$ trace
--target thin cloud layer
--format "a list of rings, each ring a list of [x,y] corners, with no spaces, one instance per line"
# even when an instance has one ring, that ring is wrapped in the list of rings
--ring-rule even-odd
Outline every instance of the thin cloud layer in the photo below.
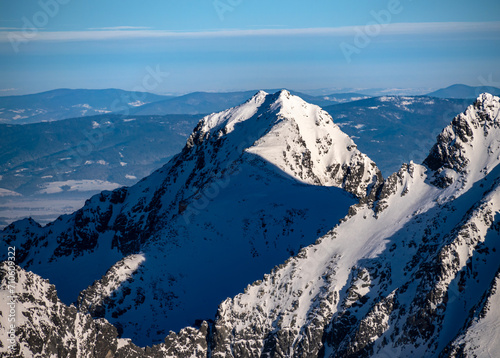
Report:
[[[38,31],[35,36],[30,37],[30,41],[97,41],[123,39],[170,38],[213,38],[236,37],[269,36],[298,36],[302,35],[329,36],[351,36],[368,25],[356,26],[312,28],[297,28],[281,29],[277,28],[257,29],[240,29],[205,31],[178,32],[161,30],[151,30],[146,27],[123,26],[102,28],[95,28],[84,31]],[[415,35],[438,34],[460,34],[465,33],[478,34],[487,33],[500,33],[500,22],[432,22],[430,23],[395,23],[382,25],[381,35]],[[0,36],[0,42],[7,42],[14,36],[23,36],[23,31],[1,31]]]
[[[151,29],[151,27],[139,26],[117,26],[113,27],[102,27],[92,28],[88,28],[88,30],[106,30],[104,31],[111,30],[140,30]]]

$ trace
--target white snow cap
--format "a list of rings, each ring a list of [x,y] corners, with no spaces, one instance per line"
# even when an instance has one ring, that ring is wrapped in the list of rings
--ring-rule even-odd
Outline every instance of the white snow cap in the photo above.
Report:
[[[314,185],[332,186],[341,187],[360,197],[364,197],[369,189],[380,177],[379,171],[374,162],[358,150],[356,145],[333,121],[332,117],[318,106],[306,102],[299,97],[291,94],[287,89],[271,94],[260,91],[242,105],[204,117],[189,140],[195,142],[194,138],[222,137],[238,148],[242,147],[241,143],[246,143],[244,152],[257,155],[289,175],[302,182]]]

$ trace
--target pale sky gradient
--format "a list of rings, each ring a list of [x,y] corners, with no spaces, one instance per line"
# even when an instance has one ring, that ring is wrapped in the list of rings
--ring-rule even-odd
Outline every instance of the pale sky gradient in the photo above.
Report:
[[[114,88],[131,89],[140,87],[149,67],[169,73],[150,90],[157,93],[184,93],[192,91],[224,91],[266,88],[289,88],[299,90],[310,90],[320,88],[440,88],[456,83],[481,85],[481,78],[492,78],[490,85],[500,86],[500,4],[497,0],[464,1],[396,0],[359,0],[354,2],[326,0],[305,1],[289,0],[188,0],[184,1],[156,0],[135,1],[129,0],[18,0],[10,2],[0,0],[0,95],[30,93],[57,88]]]

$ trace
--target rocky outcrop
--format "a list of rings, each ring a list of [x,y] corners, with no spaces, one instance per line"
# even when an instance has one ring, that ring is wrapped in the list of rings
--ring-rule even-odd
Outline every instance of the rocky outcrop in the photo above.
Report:
[[[77,303],[82,312],[90,312],[94,317],[105,318],[118,327],[119,333],[131,338],[138,344],[145,345],[161,342],[170,329],[178,330],[199,320],[212,318],[220,301],[239,292],[245,286],[325,233],[346,214],[350,206],[367,195],[381,180],[380,172],[374,163],[356,148],[354,142],[337,127],[327,113],[284,90],[274,94],[260,92],[240,106],[207,116],[200,121],[181,152],[163,167],[132,187],[103,192],[89,199],[83,208],[71,215],[63,216],[44,227],[28,220],[12,224],[0,234],[3,244],[18,247],[20,252],[17,263],[26,269],[41,273],[58,287],[59,296],[65,304]],[[139,269],[123,280],[115,280],[112,273],[124,259],[143,253],[145,260]],[[213,295],[203,299],[203,293],[217,286]],[[140,323],[146,318],[151,322],[147,327]]]
[[[119,338],[109,338],[111,355],[123,348],[137,350],[131,356],[219,357],[354,357],[477,356],[498,348],[499,297],[497,288],[500,252],[500,147],[496,144],[500,135],[495,126],[500,98],[482,95],[482,105],[468,108],[467,117],[483,120],[471,137],[466,130],[462,134],[472,145],[463,147],[467,157],[462,168],[455,167],[453,156],[442,157],[441,166],[406,164],[372,193],[372,198],[360,204],[340,223],[328,230],[313,244],[302,248],[240,293],[222,301],[213,322],[202,318],[176,333],[162,331],[155,322],[146,329],[129,320],[137,309],[133,303],[145,299],[138,307],[148,307],[156,315],[160,312],[178,312],[182,301],[194,297],[173,290],[186,274],[199,274],[200,266],[211,274],[224,271],[216,259],[203,266],[190,261],[174,274],[173,266],[156,277],[151,273],[168,265],[163,256],[144,251],[145,263],[136,255],[120,262],[82,294],[79,306],[97,317],[100,312],[92,307],[104,307],[104,318],[112,311],[138,331],[149,333],[156,328],[165,338],[162,343],[143,349]],[[226,155],[235,155],[235,147],[228,144],[232,135],[240,139],[249,134],[240,108],[221,117],[210,117],[198,127],[199,136],[192,136],[184,155],[198,151],[206,154],[193,156],[189,164],[204,174],[201,178],[186,170],[183,177],[195,182],[220,171],[209,148],[215,148]],[[284,238],[302,228],[293,224],[302,218],[311,223],[315,218],[298,208],[281,212],[280,206],[274,204],[272,216],[264,215],[258,210],[247,212],[240,237],[248,238],[252,261],[266,254],[271,238]],[[292,121],[282,124],[275,115],[277,123],[262,138],[269,136],[265,142],[254,142],[250,148],[260,148],[239,157],[237,163],[244,163],[240,175],[247,177],[246,165],[250,165],[257,182],[279,193],[278,187],[269,184],[277,177],[283,186],[283,174],[265,165],[273,156],[271,139],[280,137],[284,130],[296,128]],[[39,311],[41,307],[74,310],[88,326],[93,338],[98,324],[109,324],[104,320],[91,321],[90,316],[61,304],[47,283],[23,286],[26,293],[44,289],[32,297],[26,294],[22,310],[30,311],[30,300]],[[321,177],[312,165],[295,172],[294,191],[302,203],[310,193],[299,195],[300,188],[320,187],[313,182]],[[269,97],[261,93],[254,98],[253,112],[247,109],[243,112],[255,121],[268,121],[256,108]],[[61,328],[52,323],[53,330],[78,341],[87,339],[82,330]],[[433,151],[452,153],[460,135],[452,141],[442,136]],[[194,258],[197,250],[211,258],[214,237],[205,246],[201,240],[189,246]],[[224,250],[225,270],[234,270],[243,256],[229,256]],[[200,280],[197,294],[202,298],[218,284],[214,280],[206,287]],[[435,179],[445,171],[454,179],[449,185],[436,185]],[[31,331],[43,337],[44,320],[35,320]],[[212,221],[203,220],[203,232],[217,232]],[[226,240],[219,250],[229,247],[241,247],[241,242]],[[170,305],[176,309],[162,311],[156,310],[157,304]],[[231,231],[234,215],[228,215],[226,230]],[[163,203],[159,190],[149,196]],[[155,246],[158,251],[174,250],[172,246]],[[233,200],[240,187],[236,186],[227,198]],[[239,210],[252,206],[249,196]],[[206,218],[220,217],[220,207],[215,206],[215,214]],[[28,232],[42,229],[28,224]],[[49,297],[56,306],[47,304],[44,297]],[[36,277],[19,269],[21,275]],[[122,333],[118,330],[108,333],[112,336]],[[183,213],[190,211],[190,200]],[[81,320],[69,318],[79,326]],[[82,356],[95,353],[83,350]],[[282,240],[273,241],[277,248]],[[255,239],[261,233],[263,241]],[[481,115],[483,108],[489,116]],[[180,259],[174,265],[183,265]],[[285,220],[275,213],[282,213]]]
[[[496,159],[493,154],[499,152],[498,136],[500,129],[499,113],[500,109],[499,97],[484,93],[479,96],[473,105],[469,106],[465,112],[455,117],[450,125],[445,128],[439,135],[435,144],[423,164],[435,171],[433,183],[439,187],[446,188],[457,179],[457,174],[463,174],[469,172],[488,172]]]
[[[177,333],[171,332],[161,344],[142,348],[135,345],[128,339],[119,338],[119,333],[116,327],[103,318],[97,319],[92,318],[90,314],[82,313],[73,306],[67,306],[59,300],[55,287],[37,275],[26,271],[18,266],[13,266],[15,278],[15,318],[12,329],[5,318],[0,323],[0,332],[3,337],[12,337],[13,341],[3,340],[0,346],[0,355],[8,357],[37,357],[100,358],[124,358],[128,357],[145,358],[175,357],[182,358],[194,357],[205,358],[207,355],[209,331],[210,327],[207,322],[202,322],[199,328],[186,328]],[[2,314],[8,312],[3,306],[10,302],[8,286],[13,284],[8,279],[8,274],[12,271],[9,264],[5,262],[0,265],[0,295],[2,299]]]

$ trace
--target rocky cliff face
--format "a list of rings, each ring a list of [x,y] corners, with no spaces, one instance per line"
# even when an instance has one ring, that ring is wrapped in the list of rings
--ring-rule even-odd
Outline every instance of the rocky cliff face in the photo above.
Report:
[[[204,118],[194,130],[183,150],[166,165],[134,186],[101,193],[89,199],[83,208],[44,227],[31,220],[14,223],[1,233],[5,245],[15,245],[20,253],[17,264],[50,279],[56,286],[63,302],[77,304],[80,310],[90,312],[96,317],[104,317],[117,326],[119,333],[143,345],[161,342],[170,329],[178,330],[199,320],[212,317],[220,301],[241,291],[247,283],[255,280],[326,232],[347,213],[348,208],[381,182],[380,172],[369,158],[358,151],[354,142],[337,127],[326,112],[285,91],[274,94],[258,93],[242,105]],[[112,274],[130,255],[140,255],[144,259],[129,275]],[[148,319],[149,325],[141,324]]]
[[[397,215],[402,206],[392,211],[390,206],[375,218],[369,210],[361,211],[320,240],[317,244],[302,250],[299,255],[274,271],[261,282],[249,288],[246,293],[224,302],[220,307],[215,326],[215,335],[219,340],[213,356],[243,356],[238,352],[243,351],[250,356],[257,356],[268,349],[271,356],[292,356],[296,357],[317,356],[370,356],[383,353],[390,357],[433,356],[443,351],[448,343],[461,333],[461,326],[466,332],[476,303],[493,295],[495,291],[491,289],[498,269],[500,229],[498,218],[500,192],[497,179],[486,187],[484,182],[477,183],[484,188],[470,203],[465,197],[421,210],[414,207],[403,215]],[[394,227],[388,230],[388,221],[394,222]]]
[[[435,183],[435,177],[448,168],[450,162],[444,159],[439,166],[404,165],[399,172],[390,177],[378,191],[375,205],[358,206],[357,212],[311,246],[300,251],[298,255],[275,269],[260,282],[248,287],[247,291],[221,304],[214,328],[215,347],[211,356],[258,356],[265,353],[270,357],[287,356],[299,357],[320,356],[343,357],[384,356],[393,357],[434,356],[459,356],[466,351],[468,357],[487,350],[498,350],[497,343],[490,338],[481,338],[498,320],[498,312],[491,304],[496,298],[496,285],[500,248],[500,187],[499,153],[497,127],[499,97],[484,95],[464,114],[459,116],[440,135],[431,155],[439,148],[444,152],[451,153],[458,142],[445,139],[460,118],[481,118],[474,128],[481,134],[480,141],[489,145],[468,145],[467,157],[453,181],[444,189]],[[477,160],[489,163],[487,167],[478,164]],[[489,109],[488,115],[482,115],[484,107]],[[498,326],[492,329],[497,335]]]
[[[118,351],[118,345],[123,345],[126,340],[118,340],[116,328],[103,320],[95,320],[89,314],[81,313],[73,306],[68,307],[58,299],[55,287],[37,275],[23,270],[17,266],[13,266],[16,278],[15,293],[15,311],[13,324],[15,325],[14,342],[15,349],[12,351],[8,350],[9,341],[2,339],[2,356],[25,357],[43,356],[48,357],[109,357],[109,352]],[[7,337],[7,333],[10,329],[10,325],[7,321],[5,313],[10,312],[5,306],[10,301],[7,276],[11,271],[5,261],[0,268],[2,313],[2,322],[0,323],[3,337]]]
[[[498,97],[485,93],[478,97],[474,104],[468,107],[465,112],[455,117],[450,125],[445,128],[438,138],[437,142],[431,150],[429,155],[423,163],[435,172],[435,184],[441,187],[445,187],[451,184],[454,180],[467,178],[474,181],[484,173],[490,171],[496,164],[498,160],[494,155],[498,150],[498,139],[500,124],[500,119],[498,118],[499,108]],[[469,174],[458,178],[459,174]]]
[[[15,299],[15,317],[13,333],[9,333],[11,329],[4,314],[11,310],[5,306],[11,301],[9,291],[9,283],[8,275],[13,271],[5,261],[0,267],[0,290],[2,319],[0,323],[0,331],[3,337],[12,337],[14,349],[10,350],[10,342],[4,338],[0,343],[0,356],[20,358],[31,357],[104,358],[115,358],[138,357],[150,358],[171,357],[206,357],[208,324],[204,322],[199,329],[189,328],[183,329],[177,334],[172,333],[165,339],[165,343],[145,348],[138,347],[128,339],[118,338],[117,328],[104,319],[95,319],[89,314],[79,311],[74,305],[68,306],[59,300],[55,287],[46,280],[35,274],[24,270],[18,266],[14,266],[14,274],[16,278]]]
[[[457,117],[442,133],[424,164],[405,164],[381,185],[374,185],[368,199],[357,204],[339,224],[332,223],[314,244],[304,247],[236,295],[221,302],[214,320],[200,320],[192,327],[165,334],[163,343],[143,349],[110,334],[106,340],[110,356],[120,356],[120,349],[129,349],[133,357],[419,357],[472,357],[500,351],[499,341],[498,280],[500,272],[500,150],[497,123],[499,116],[500,98],[483,94],[464,114]],[[142,312],[139,307],[155,308],[150,304],[173,305],[180,300],[168,294],[167,287],[176,287],[177,280],[198,270],[198,265],[184,266],[177,260],[182,270],[176,277],[167,262],[155,258],[145,245],[142,252],[123,258],[102,277],[80,295],[79,308],[113,321],[113,316],[135,318],[130,312]],[[266,190],[283,190],[287,178],[294,174],[294,194],[304,187],[326,189],[316,183],[341,185],[321,172],[321,162],[313,160],[309,171],[278,160],[276,147],[270,140],[283,134],[278,129],[294,127],[289,123],[280,124],[280,116],[274,116],[273,126],[258,138],[270,137],[265,141],[256,143],[229,170],[240,168],[244,178],[254,175]],[[270,123],[259,109],[270,97],[260,92],[251,101],[253,110],[231,109],[220,117],[208,117],[199,125],[182,154],[209,151],[220,139],[219,152],[232,142],[227,135],[241,129],[245,137],[248,133],[237,118]],[[252,239],[264,231],[279,248],[284,222],[270,220],[268,216],[244,211],[248,217],[243,226]],[[69,319],[78,329],[60,331],[61,335],[79,341],[84,331],[94,336],[97,331],[88,315],[74,311],[91,321]],[[190,170],[186,174],[194,182],[216,173],[212,153],[197,168],[204,176],[198,177]],[[43,242],[36,233],[44,229],[25,221],[25,227],[17,230],[35,243]],[[296,218],[303,218],[309,226],[315,216],[295,210],[290,216],[289,229],[298,230]],[[467,141],[448,140],[466,125],[472,128]],[[208,257],[215,253],[207,250],[215,241],[210,238],[210,245],[198,247],[199,243],[188,247],[194,258],[198,249]],[[265,255],[267,244],[249,239],[257,258]],[[52,294],[54,305],[47,306],[46,313],[73,309],[65,306]],[[226,270],[233,270],[244,255],[231,260],[224,251]],[[201,295],[220,289],[216,280],[196,292]],[[454,153],[457,147],[462,155],[460,167],[455,166],[455,157],[435,153]],[[188,200],[176,208],[181,215],[189,210],[193,202]],[[22,294],[27,308],[33,299],[37,310],[45,304]],[[209,206],[219,215],[227,212],[213,200]],[[164,284],[151,273],[161,265]],[[186,312],[173,309],[153,311],[155,315],[165,313]],[[170,247],[154,245],[155,250],[179,252]],[[270,103],[276,103],[288,94],[280,92]],[[229,189],[230,198],[234,199],[241,188]],[[453,179],[443,185],[438,179],[444,175]],[[45,281],[40,298],[50,294]],[[129,326],[141,332],[151,332],[133,323]],[[24,285],[26,292],[36,291],[38,286]],[[35,337],[41,323],[35,323],[32,330]],[[299,198],[302,203],[310,194],[309,190]],[[217,263],[212,261],[205,268],[218,268]],[[236,151],[232,146],[225,155],[235,155]],[[192,215],[194,224],[204,214]],[[101,326],[110,327],[105,319],[99,319]],[[37,276],[19,269],[20,275]],[[270,178],[281,178],[276,187]],[[252,205],[246,200],[239,210]],[[89,349],[82,354],[98,356]],[[266,204],[260,195],[257,202]],[[66,341],[56,340],[61,347]],[[212,230],[206,221],[205,230]],[[17,237],[11,227],[10,235]],[[226,229],[232,227],[228,219]]]

